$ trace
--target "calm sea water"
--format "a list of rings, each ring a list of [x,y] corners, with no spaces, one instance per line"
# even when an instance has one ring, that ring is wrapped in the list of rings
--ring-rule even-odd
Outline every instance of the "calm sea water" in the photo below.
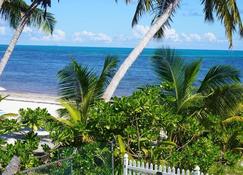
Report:
[[[70,62],[70,58],[75,58],[81,64],[89,66],[95,69],[98,74],[102,67],[104,59],[106,55],[117,55],[121,61],[124,60],[131,50],[126,48],[103,48],[73,47],[27,46],[17,46],[5,70],[3,75],[0,79],[0,86],[5,88],[9,91],[14,92],[24,92],[46,94],[53,95],[57,95],[57,72]],[[150,57],[154,53],[155,49],[145,49],[138,60],[136,62],[130,69],[120,84],[115,94],[116,95],[128,95],[130,94],[139,87],[148,84],[154,84],[158,82],[152,70],[151,66]],[[201,58],[203,63],[199,78],[202,79],[202,78],[210,67],[216,64],[229,64],[239,69],[243,72],[243,51],[220,51],[198,50],[176,50],[184,59],[191,61],[190,60]],[[0,58],[3,54],[7,46],[0,45]]]

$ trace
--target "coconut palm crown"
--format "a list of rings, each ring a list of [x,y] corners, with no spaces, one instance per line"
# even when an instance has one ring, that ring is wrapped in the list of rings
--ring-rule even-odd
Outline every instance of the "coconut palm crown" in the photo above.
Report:
[[[236,0],[198,0],[198,1],[203,7],[204,16],[204,20],[208,22],[214,22],[216,17],[224,26],[227,38],[228,38],[229,43],[229,47],[233,47],[232,46],[233,35],[235,31],[238,31],[241,37],[243,37],[243,26],[240,14],[240,10],[238,9],[237,2]],[[173,15],[176,11],[176,7],[178,7],[180,2],[181,1],[175,0],[138,0],[138,1],[132,22],[132,26],[134,26],[138,23],[140,18],[146,13],[148,12],[153,14],[152,24],[161,16],[170,5],[175,3],[177,1],[179,2],[172,11],[172,13],[165,24],[162,26],[155,36],[155,37],[159,38],[163,37],[164,33],[164,29],[167,27],[170,27],[170,22],[172,21]],[[132,1],[130,0],[126,0],[126,3],[131,3]]]
[[[154,17],[151,23],[152,23],[151,27],[142,39],[123,62],[104,93],[102,98],[106,101],[109,101],[119,84],[121,80],[125,75],[127,71],[136,60],[146,46],[153,37],[161,38],[164,34],[164,29],[169,26],[172,19],[174,13],[178,6],[181,1],[179,0],[138,0],[137,8],[136,9],[132,24],[135,25],[138,21],[141,16],[146,12],[150,12],[154,13]],[[232,47],[233,33],[238,30],[241,37],[243,37],[243,27],[241,19],[239,10],[237,5],[236,0],[201,0],[201,3],[204,7],[205,20],[212,22],[214,21],[214,15],[223,23],[229,43],[229,47]],[[126,0],[126,4],[132,2],[131,0]]]
[[[219,65],[211,67],[208,72],[204,78],[201,82],[196,81],[200,68],[202,61],[198,60],[188,63],[176,54],[174,50],[168,49],[161,49],[156,52],[152,58],[153,67],[156,74],[163,84],[162,93],[163,95],[173,97],[174,99],[173,104],[179,114],[186,111],[199,111],[201,115],[203,113],[207,113],[216,114],[224,116],[234,115],[236,113],[243,101],[243,87],[240,81],[240,72],[236,69],[231,66],[227,65]],[[199,83],[199,86],[194,85]]]
[[[15,29],[20,25],[23,15],[29,10],[30,6],[26,4],[23,0],[16,0],[14,1],[4,1],[2,8],[1,10],[0,8],[0,14],[1,18],[9,22],[10,27],[11,27]],[[54,26],[55,28],[56,21],[53,14],[51,13],[46,13],[46,16],[44,10],[37,8],[31,12],[25,25],[30,27],[34,27],[42,30],[43,31],[47,33],[52,33],[54,30]]]
[[[109,82],[110,78],[114,75],[117,64],[117,58],[113,56],[107,56],[104,62],[103,68],[99,76],[92,70],[85,66],[80,65],[77,61],[73,60],[70,64],[58,72],[59,88],[59,94],[61,98],[61,102],[63,106],[67,109],[63,112],[68,112],[69,117],[70,117],[72,122],[77,124],[81,122],[85,124],[87,120],[87,116],[88,108],[93,104],[94,100],[100,98],[104,90]]]
[[[54,30],[54,28],[56,21],[53,15],[41,9],[37,8],[38,4],[34,5],[33,7],[33,2],[30,6],[26,4],[23,0],[17,0],[13,1],[4,1],[4,2],[1,9],[0,10],[0,16],[4,19],[8,21],[9,21],[10,25],[11,26],[16,29],[12,38],[0,62],[0,76],[1,76],[6,66],[15,47],[21,34],[23,31],[25,26],[28,26],[35,27],[47,33],[52,34]]]

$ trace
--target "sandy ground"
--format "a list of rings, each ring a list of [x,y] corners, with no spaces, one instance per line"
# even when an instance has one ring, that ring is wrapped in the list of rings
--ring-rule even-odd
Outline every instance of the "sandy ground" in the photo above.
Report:
[[[0,102],[0,110],[4,112],[5,113],[18,113],[18,110],[21,108],[30,108],[34,109],[38,107],[43,108],[47,108],[48,112],[52,115],[57,117],[57,115],[56,110],[60,108],[62,108],[61,107],[58,102],[58,98],[53,96],[41,95],[37,94],[25,93],[20,93],[4,92],[0,92],[1,96],[9,95],[7,98]]]
[[[58,102],[58,98],[57,97],[44,95],[27,93],[20,93],[4,92],[0,92],[0,93],[2,97],[8,95],[9,95],[7,98],[0,102],[0,113],[15,113],[17,114],[20,108],[30,108],[34,109],[38,107],[43,108],[47,108],[48,112],[52,115],[56,117],[58,117],[56,110],[60,108],[62,108],[61,107]],[[41,139],[41,141],[39,147],[36,151],[37,152],[41,152],[43,151],[41,145],[46,144],[50,146],[50,147],[54,147],[54,145],[51,141],[49,137],[49,133],[43,130],[40,130],[36,132]],[[27,132],[29,130],[24,129],[24,130],[20,132],[16,132],[4,135],[0,135],[0,138],[4,139],[10,144],[14,144],[16,140],[20,139],[23,137],[23,133]]]

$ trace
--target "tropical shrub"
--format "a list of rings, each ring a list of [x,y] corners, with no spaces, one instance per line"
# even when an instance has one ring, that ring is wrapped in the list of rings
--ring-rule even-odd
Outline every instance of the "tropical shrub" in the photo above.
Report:
[[[179,114],[175,111],[173,106],[167,106],[162,104],[166,99],[161,93],[161,86],[153,86],[151,87],[146,87],[136,92],[132,95],[128,97],[116,98],[110,103],[106,103],[102,101],[97,101],[94,106],[90,109],[90,120],[88,120],[88,129],[93,137],[100,142],[115,139],[117,144],[114,154],[118,157],[122,157],[125,152],[129,153],[130,158],[141,159],[151,162],[167,165],[171,165],[182,168],[189,169],[198,164],[204,172],[210,171],[211,168],[217,165],[223,165],[234,166],[241,158],[242,140],[240,140],[243,125],[242,122],[236,121],[227,125],[222,123],[227,119],[225,117],[214,115],[209,115],[203,119],[196,115]]]
[[[87,67],[80,65],[74,60],[67,66],[58,72],[59,88],[59,93],[61,97],[61,103],[64,109],[60,109],[60,114],[66,118],[57,119],[61,125],[66,125],[71,131],[73,135],[73,139],[69,140],[70,144],[77,146],[85,142],[91,142],[92,138],[88,136],[87,125],[87,121],[89,118],[88,112],[89,108],[94,102],[96,99],[100,98],[102,94],[104,89],[109,82],[109,79],[113,76],[117,62],[117,58],[113,56],[106,56],[102,70],[99,76],[92,70]]]
[[[184,113],[188,114],[197,112],[197,114],[202,116],[206,114],[214,114],[228,117],[226,116],[234,115],[237,111],[242,103],[243,99],[243,87],[240,81],[240,71],[228,65],[217,65],[210,68],[204,79],[200,83],[196,82],[197,78],[200,68],[201,64],[201,60],[197,60],[189,63],[184,60],[179,56],[178,56],[174,50],[168,49],[161,49],[157,50],[152,58],[153,65],[155,72],[162,83],[168,88],[162,89],[162,94],[171,98],[174,99],[171,104],[175,109],[179,113]],[[195,84],[199,84],[199,86],[195,86]]]
[[[8,145],[4,140],[0,141],[0,172],[4,170],[4,169],[9,163],[13,156],[18,156],[21,162],[20,169],[26,169],[41,164],[40,159],[36,156],[34,152],[38,147],[40,143],[40,139],[35,132],[38,129],[43,128],[45,119],[49,115],[46,109],[42,109],[38,108],[34,110],[27,108],[29,109],[19,109],[19,119],[9,119],[5,117],[9,116],[13,116],[11,114],[5,115],[0,121],[0,134],[9,134],[13,132],[17,132],[21,133],[22,129],[27,129],[27,133],[23,133],[22,137],[14,143]]]
[[[40,164],[39,158],[34,155],[33,151],[37,149],[39,144],[39,140],[40,140],[36,135],[32,133],[28,133],[23,139],[24,140],[18,140],[13,144],[7,144],[4,142],[2,142],[0,150],[0,172],[4,170],[4,169],[8,164],[12,158],[14,156],[18,156],[20,159],[21,163],[20,168],[22,169],[26,169]]]
[[[239,78],[239,71],[229,66],[216,66],[209,70],[201,84],[196,83],[196,76],[199,71],[201,61],[188,63],[177,57],[172,50],[161,50],[153,58],[155,70],[161,79],[161,85],[148,86],[141,88],[128,97],[114,97],[112,102],[106,103],[100,99],[100,95],[114,70],[117,61],[110,57],[106,59],[103,70],[99,76],[87,68],[80,65],[75,61],[59,72],[59,77],[61,100],[63,106],[61,118],[56,118],[49,115],[47,110],[38,108],[34,110],[30,109],[20,110],[20,120],[10,120],[6,118],[0,118],[0,135],[14,131],[18,131],[24,128],[30,128],[25,137],[14,145],[9,145],[0,139],[0,163],[3,169],[14,155],[19,155],[22,161],[21,168],[27,168],[54,161],[64,158],[72,157],[72,167],[75,173],[90,174],[111,174],[111,154],[109,146],[111,142],[116,141],[114,150],[116,173],[120,174],[122,166],[122,159],[125,153],[128,153],[131,159],[137,159],[158,164],[190,169],[197,165],[201,167],[202,171],[215,174],[239,173],[242,168],[240,164],[243,159],[243,132],[242,85]],[[43,145],[45,161],[33,153],[39,144],[39,139],[34,132],[38,129],[44,129],[50,133],[50,138],[55,144],[55,148],[50,149],[47,145]],[[64,173],[70,165],[68,161],[61,167],[55,167],[48,169],[53,173]]]

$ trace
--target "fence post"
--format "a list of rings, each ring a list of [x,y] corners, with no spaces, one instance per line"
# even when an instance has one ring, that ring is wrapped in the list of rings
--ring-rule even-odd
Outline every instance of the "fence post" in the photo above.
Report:
[[[16,156],[13,156],[13,157],[10,162],[7,166],[5,170],[2,174],[3,175],[12,175],[17,173],[20,169],[20,158]]]
[[[194,170],[193,171],[192,175],[200,175],[200,167],[199,166],[195,166]]]
[[[116,174],[114,172],[114,140],[112,140],[111,143],[111,151],[112,157],[111,158],[112,160],[111,161],[112,171],[112,175]]]
[[[124,154],[124,159],[123,172],[124,175],[128,175],[128,154]]]

